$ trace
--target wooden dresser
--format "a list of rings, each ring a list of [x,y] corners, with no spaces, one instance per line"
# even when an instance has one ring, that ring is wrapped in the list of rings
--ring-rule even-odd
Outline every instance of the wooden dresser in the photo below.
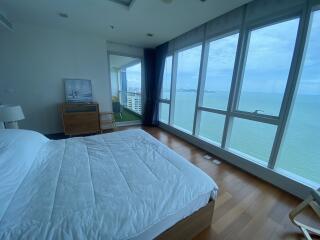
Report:
[[[92,103],[88,104],[84,103],[63,103],[62,106],[62,115],[64,131],[65,135],[73,135],[88,134],[100,132],[99,108],[99,105],[96,103]]]

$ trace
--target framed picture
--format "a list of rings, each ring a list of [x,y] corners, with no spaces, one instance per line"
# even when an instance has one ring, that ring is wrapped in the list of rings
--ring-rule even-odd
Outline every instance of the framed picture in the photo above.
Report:
[[[93,101],[92,88],[91,80],[81,79],[64,79],[65,89],[65,94],[66,102],[79,102],[88,103]]]

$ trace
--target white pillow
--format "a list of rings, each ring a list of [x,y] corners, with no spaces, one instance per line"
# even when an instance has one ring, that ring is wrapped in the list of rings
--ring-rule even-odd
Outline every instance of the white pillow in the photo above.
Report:
[[[0,220],[12,198],[30,169],[36,157],[38,152],[43,145],[50,140],[40,133],[32,131],[27,130],[11,129],[1,129],[0,132]]]

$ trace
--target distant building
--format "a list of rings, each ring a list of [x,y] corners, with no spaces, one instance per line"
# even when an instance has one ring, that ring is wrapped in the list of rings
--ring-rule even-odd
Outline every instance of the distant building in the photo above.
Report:
[[[127,97],[127,108],[128,108],[140,114],[141,114],[141,95],[139,94],[128,94]]]

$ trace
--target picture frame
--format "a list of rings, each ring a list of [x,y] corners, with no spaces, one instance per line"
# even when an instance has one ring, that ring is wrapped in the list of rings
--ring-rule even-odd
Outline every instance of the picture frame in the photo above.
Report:
[[[64,79],[65,95],[65,101],[68,103],[89,103],[93,102],[92,85],[92,84],[91,80],[85,79]]]

